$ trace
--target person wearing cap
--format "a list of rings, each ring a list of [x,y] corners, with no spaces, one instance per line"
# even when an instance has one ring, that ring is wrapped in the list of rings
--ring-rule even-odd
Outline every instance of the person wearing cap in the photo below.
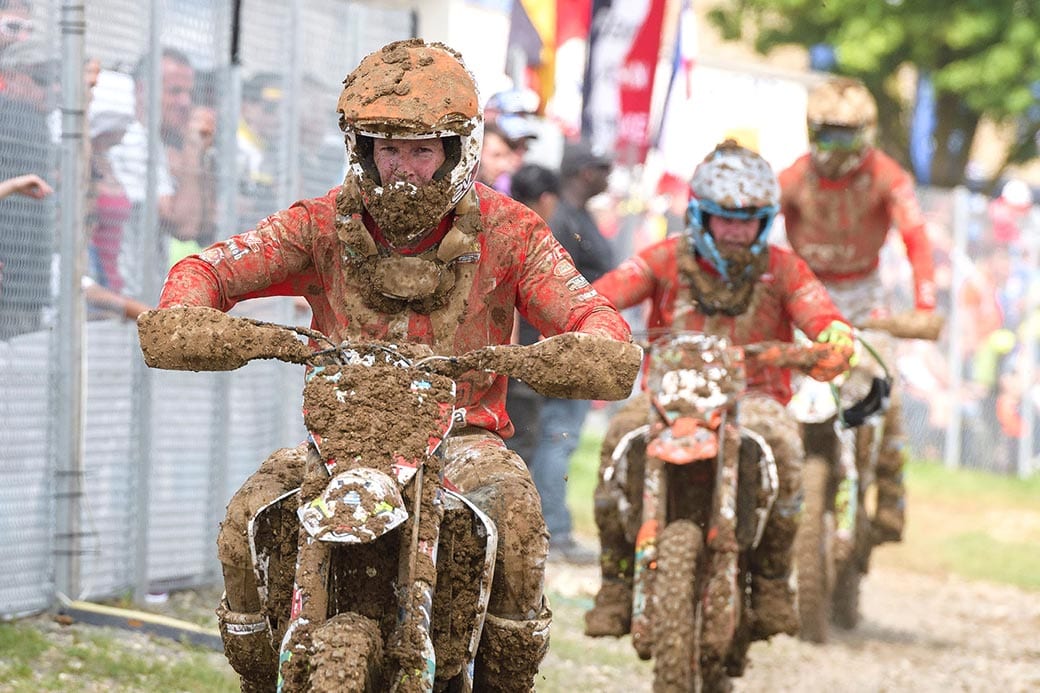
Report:
[[[237,132],[239,183],[239,213],[244,226],[277,210],[278,167],[276,144],[282,123],[283,93],[281,76],[271,72],[263,72],[255,75],[243,84],[242,91],[241,116]]]
[[[596,560],[595,552],[580,545],[572,535],[572,518],[566,503],[566,481],[571,458],[578,445],[583,424],[591,405],[589,401],[546,398],[541,407],[539,440],[532,458],[528,462],[533,478],[541,496],[542,508],[550,534],[549,559],[581,564],[593,564]],[[587,207],[589,200],[607,189],[607,178],[612,166],[611,159],[594,150],[585,141],[565,145],[560,167],[561,188],[559,202],[549,224],[554,236],[570,254],[582,276],[574,281],[573,289],[581,292],[593,290],[587,284],[599,278],[615,266],[613,250],[601,233]]]
[[[0,0],[0,118],[6,135],[0,160],[0,181],[25,180],[22,176],[34,176],[41,181],[54,180],[52,137],[47,122],[50,86],[45,77],[55,75],[40,73],[40,66],[48,65],[48,46],[34,35],[30,3],[23,0]],[[53,196],[36,197],[24,195],[7,196],[0,205],[0,341],[41,329],[45,308],[49,305],[51,280],[50,272],[55,223]]]

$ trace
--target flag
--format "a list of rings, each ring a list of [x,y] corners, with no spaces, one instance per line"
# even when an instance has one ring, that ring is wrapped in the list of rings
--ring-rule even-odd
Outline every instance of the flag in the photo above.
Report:
[[[592,25],[590,35],[588,68],[586,72],[586,97],[583,110],[583,135],[603,151],[617,151],[620,165],[634,165],[644,161],[649,144],[651,98],[660,48],[665,0],[594,0]]]
[[[544,112],[544,107],[554,92],[557,13],[557,0],[514,0],[511,12],[510,29],[508,40],[508,53],[511,57],[518,51],[524,55],[524,66],[527,71],[525,77],[527,84],[514,84],[518,88],[529,86],[540,94],[540,112]]]
[[[567,0],[557,4],[557,19],[554,90],[547,115],[557,122],[568,137],[575,137],[580,133],[584,80],[587,61],[588,42],[592,10],[592,0]]]

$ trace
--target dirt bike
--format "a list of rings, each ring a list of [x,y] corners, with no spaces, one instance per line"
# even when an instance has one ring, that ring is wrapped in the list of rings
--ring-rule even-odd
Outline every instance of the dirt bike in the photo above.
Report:
[[[403,691],[472,691],[476,655],[490,594],[498,537],[496,525],[443,477],[437,450],[454,425],[464,421],[464,411],[456,408],[456,383],[450,376],[472,370],[497,371],[522,379],[544,394],[582,396],[581,385],[568,380],[565,363],[551,367],[568,335],[527,347],[491,346],[456,357],[416,354],[418,350],[381,342],[336,344],[317,331],[228,316],[209,308],[174,308],[147,314],[138,325],[146,360],[151,366],[195,370],[230,370],[260,357],[308,365],[303,396],[304,418],[312,451],[300,486],[262,507],[248,523],[248,538],[262,603],[279,657],[278,690]],[[629,374],[621,374],[616,399],[627,395],[639,364],[637,355]],[[325,348],[310,349],[297,335]],[[604,353],[603,368],[610,368],[610,356]]]
[[[642,487],[642,513],[637,522],[626,516],[632,506],[621,508],[625,526],[636,526],[631,640],[641,659],[655,659],[655,691],[728,690],[729,678],[742,675],[751,638],[749,553],[759,543],[779,487],[777,466],[766,440],[740,425],[738,411],[745,384],[746,362],[809,370],[822,363],[843,363],[847,353],[824,343],[807,347],[779,341],[732,347],[724,338],[689,332],[672,334],[651,343],[647,384],[654,421],[625,435],[615,448],[613,474],[622,479],[628,474],[628,457],[644,445],[646,462],[643,479],[623,482]]]
[[[937,316],[913,313],[871,320],[859,326],[858,340],[863,354],[842,386],[802,378],[787,409],[802,425],[806,457],[803,470],[804,509],[795,544],[801,627],[799,637],[809,642],[826,643],[832,623],[848,630],[858,625],[860,584],[867,571],[875,542],[868,505],[875,487],[875,472],[884,432],[884,424],[893,377],[881,356],[871,344],[881,340],[869,335],[883,333],[896,337],[936,339],[943,323]]]

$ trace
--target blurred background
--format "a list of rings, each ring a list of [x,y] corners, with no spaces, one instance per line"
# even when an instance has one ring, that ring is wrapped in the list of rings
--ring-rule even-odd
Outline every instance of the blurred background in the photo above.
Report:
[[[879,146],[914,173],[929,225],[946,328],[939,343],[904,343],[897,366],[904,379],[904,406],[913,457],[1013,478],[1035,475],[1038,466],[1036,341],[1040,323],[1037,125],[1040,121],[1040,17],[1023,2],[862,3],[851,0],[747,0],[688,2],[681,0],[379,0],[93,0],[85,5],[55,0],[0,0],[0,179],[36,173],[55,190],[43,200],[16,194],[0,201],[0,540],[10,557],[0,565],[0,619],[47,610],[58,593],[91,600],[219,583],[214,541],[229,496],[273,449],[301,441],[300,374],[276,363],[256,363],[230,375],[150,371],[140,359],[133,316],[156,303],[166,270],[179,258],[239,231],[298,199],[322,195],[343,180],[345,153],[334,107],[344,78],[363,56],[392,40],[416,36],[447,43],[461,52],[480,85],[482,99],[520,91],[526,96],[500,120],[504,130],[527,142],[523,160],[557,168],[564,140],[584,137],[615,158],[610,188],[591,204],[618,259],[683,228],[688,179],[698,161],[722,138],[733,137],[758,150],[778,171],[806,151],[806,90],[828,72],[856,75],[870,87],[879,105]],[[898,241],[885,249],[884,276],[901,305],[911,307],[909,269]],[[245,315],[307,325],[306,309],[287,299],[236,308]]]

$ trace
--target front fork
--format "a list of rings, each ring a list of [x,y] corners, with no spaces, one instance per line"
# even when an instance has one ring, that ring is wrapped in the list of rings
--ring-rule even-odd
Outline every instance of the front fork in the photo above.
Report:
[[[718,430],[723,432],[723,439],[714,462],[712,505],[706,528],[706,547],[710,552],[710,567],[705,588],[699,595],[702,629],[702,654],[722,657],[728,648],[736,623],[738,545],[736,535],[740,431],[723,417]],[[653,639],[652,620],[654,616],[648,607],[657,568],[657,542],[660,531],[667,523],[670,515],[667,501],[669,494],[666,462],[648,455],[646,461],[643,501],[642,523],[636,537],[631,631],[633,645],[640,657],[646,660],[652,656]],[[691,464],[706,464],[702,459]]]
[[[432,691],[436,667],[435,652],[432,637],[432,611],[433,595],[436,584],[436,560],[443,509],[442,488],[438,483],[424,483],[424,470],[421,466],[413,479],[414,508],[407,522],[400,529],[408,534],[410,541],[402,543],[398,583],[409,587],[399,591],[398,620],[393,639],[412,645],[399,649],[405,653],[398,663],[399,667],[390,679],[392,691],[406,684],[413,691],[412,680],[420,680],[421,690]],[[313,539],[301,526],[291,604],[290,621],[280,645],[277,691],[281,693],[283,685],[283,666],[293,658],[309,655],[309,638],[293,639],[296,631],[309,623],[319,624],[327,620],[329,604],[328,581],[333,543]],[[311,571],[303,566],[315,566]]]

